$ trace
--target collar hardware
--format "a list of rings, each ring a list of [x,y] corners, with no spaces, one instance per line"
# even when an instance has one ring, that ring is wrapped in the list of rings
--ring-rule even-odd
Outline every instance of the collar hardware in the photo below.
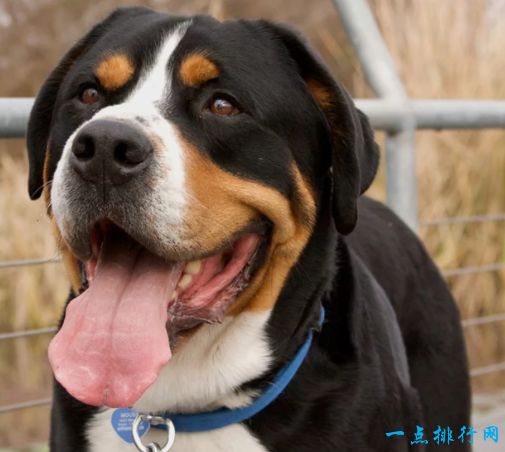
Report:
[[[134,444],[140,452],[168,452],[172,447],[175,440],[175,428],[171,420],[167,418],[146,414],[138,413],[132,425],[132,435]],[[167,439],[163,447],[153,441],[147,445],[144,445],[139,433],[139,429],[142,423],[147,423],[151,427],[158,428],[161,426],[167,430]]]

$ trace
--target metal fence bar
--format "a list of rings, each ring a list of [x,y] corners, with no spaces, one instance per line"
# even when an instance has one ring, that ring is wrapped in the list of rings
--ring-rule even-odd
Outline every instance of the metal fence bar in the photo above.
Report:
[[[473,128],[492,127],[501,128],[505,127],[505,101],[480,101],[476,104],[471,101],[460,100],[446,101],[442,103],[436,100],[414,100],[405,106],[412,108],[412,113],[416,119],[417,128],[443,129],[466,128]]]
[[[505,371],[505,362],[500,362],[502,363],[498,363],[487,366],[476,368],[470,370],[470,375],[471,377],[475,377],[497,372]]]
[[[59,257],[53,257],[51,258],[25,259],[23,260],[12,260],[0,261],[0,269],[20,267],[31,266],[47,264],[58,263],[62,262],[62,259]]]
[[[411,116],[415,121],[416,129],[472,129],[505,128],[505,101],[492,101],[472,99],[462,100],[408,100],[401,103],[396,101],[372,99],[358,99],[355,104],[368,115],[373,125],[377,129],[388,131],[398,130],[405,118]]]
[[[411,120],[410,125],[405,127],[402,131],[395,133],[391,133],[386,136],[385,146],[386,156],[386,189],[387,203],[414,231],[418,231],[417,198],[417,181],[415,171],[415,129]]]
[[[482,325],[496,322],[505,321],[505,313],[499,313],[501,314],[496,314],[492,315],[473,318],[462,320],[462,324],[464,328],[474,326]]]
[[[17,331],[2,333],[0,333],[0,341],[5,340],[14,339],[24,337],[30,337],[40,335],[50,334],[57,331],[57,327],[46,327],[44,328],[33,329],[27,330]]]
[[[443,218],[431,220],[426,220],[420,221],[420,226],[425,227],[441,226],[445,225],[466,224],[478,223],[487,222],[498,222],[505,221],[505,213],[500,213],[498,214],[487,214],[483,215],[463,216],[459,216]]]
[[[347,36],[356,52],[368,83],[378,97],[402,99],[406,97],[406,92],[396,70],[395,66],[380,32],[373,15],[366,0],[332,0],[339,14]]]
[[[6,405],[0,405],[0,414],[12,411],[19,410],[36,407],[47,405],[51,404],[52,399],[48,398],[44,399],[31,400],[26,402],[24,402]]]
[[[29,98],[0,98],[0,136],[4,138],[14,138],[24,136],[27,129],[27,120],[29,112],[33,104],[33,99]]]
[[[498,271],[505,270],[505,263],[492,263],[494,264],[489,264],[478,266],[471,266],[449,270],[443,271],[442,274],[446,277],[451,277],[460,276],[478,273],[493,272]]]
[[[367,0],[332,0],[337,9],[347,34],[359,59],[368,83],[377,96],[397,105],[402,105],[408,101],[408,96],[396,69],[394,62],[385,43],[369,6]],[[417,184],[415,166],[415,120],[409,112],[400,118],[395,130],[390,130],[386,138],[386,188],[388,205],[413,229],[417,231]]]
[[[403,102],[394,101],[387,99],[355,99],[356,106],[366,113],[375,129],[383,130],[390,133],[401,131],[406,119],[410,114],[415,122],[416,129],[429,129],[433,130],[446,129],[478,129],[505,128],[505,101],[492,101],[472,99],[462,100],[407,100]],[[0,98],[0,138],[21,138],[25,136],[28,117],[34,98]],[[12,119],[11,114],[14,110],[16,119]]]

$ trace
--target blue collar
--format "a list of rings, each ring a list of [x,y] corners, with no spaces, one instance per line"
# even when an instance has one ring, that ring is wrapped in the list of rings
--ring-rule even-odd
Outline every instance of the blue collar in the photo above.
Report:
[[[284,390],[294,377],[302,364],[308,353],[313,340],[313,336],[314,328],[311,328],[305,341],[291,361],[284,366],[278,373],[270,385],[260,396],[256,398],[252,404],[242,408],[233,409],[223,408],[217,410],[206,412],[190,414],[174,414],[166,412],[158,415],[166,419],[170,419],[174,425],[176,432],[202,432],[222,428],[229,425],[242,422],[252,417],[261,411],[273,402]],[[321,305],[319,324],[319,330],[322,326],[324,321],[325,313],[324,309]],[[155,428],[165,428],[165,425],[151,425]]]

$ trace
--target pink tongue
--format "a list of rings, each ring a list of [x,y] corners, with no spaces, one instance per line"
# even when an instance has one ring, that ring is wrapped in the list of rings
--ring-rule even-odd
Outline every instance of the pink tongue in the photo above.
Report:
[[[131,240],[115,231],[107,236],[103,244],[95,276],[88,290],[69,303],[62,328],[49,345],[49,360],[56,378],[69,393],[84,403],[97,406],[124,407],[133,405],[156,379],[161,369],[172,357],[166,328],[168,303],[183,269],[183,264],[169,264],[145,250],[140,251]]]

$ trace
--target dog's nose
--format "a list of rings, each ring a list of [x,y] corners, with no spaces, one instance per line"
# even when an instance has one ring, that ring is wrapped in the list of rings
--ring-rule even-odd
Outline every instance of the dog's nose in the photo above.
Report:
[[[74,140],[70,158],[70,164],[83,179],[93,184],[110,183],[114,185],[121,185],[136,176],[148,166],[152,156],[152,147],[148,139],[141,130],[132,125],[112,120],[95,120],[84,126]]]

